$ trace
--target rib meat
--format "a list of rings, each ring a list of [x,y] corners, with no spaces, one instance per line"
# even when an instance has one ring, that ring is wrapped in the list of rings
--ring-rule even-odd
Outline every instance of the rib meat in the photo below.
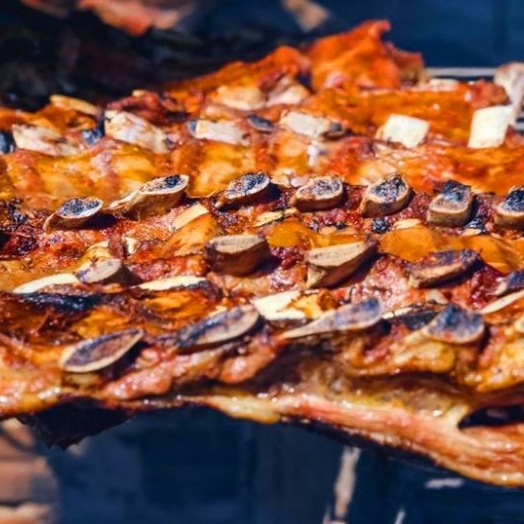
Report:
[[[57,95],[38,113],[1,109],[0,305],[0,416],[21,418],[40,427],[47,440],[64,445],[142,411],[192,405],[213,407],[231,415],[267,423],[286,421],[322,425],[336,431],[427,456],[439,464],[473,478],[501,485],[524,485],[524,461],[521,413],[524,373],[524,270],[523,138],[512,127],[512,89],[485,82],[461,83],[428,79],[418,55],[402,53],[380,39],[389,24],[371,21],[349,34],[323,40],[302,51],[282,47],[258,63],[234,63],[211,75],[168,85],[157,92],[141,91],[103,107]]]

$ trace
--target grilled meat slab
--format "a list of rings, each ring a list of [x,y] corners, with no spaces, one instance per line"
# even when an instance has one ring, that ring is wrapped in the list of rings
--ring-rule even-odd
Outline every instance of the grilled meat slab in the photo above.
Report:
[[[524,485],[524,459],[521,414],[524,373],[524,239],[523,139],[512,127],[522,99],[520,65],[501,67],[495,83],[428,79],[418,55],[404,53],[381,41],[386,22],[370,22],[347,34],[323,39],[302,51],[282,47],[258,63],[234,63],[211,75],[168,85],[158,92],[141,91],[103,107],[57,95],[38,113],[0,109],[0,241],[0,416],[20,418],[41,428],[47,439],[63,445],[145,410],[201,405],[260,422],[290,421],[324,425],[336,431],[427,456],[439,464],[473,478],[501,485]]]

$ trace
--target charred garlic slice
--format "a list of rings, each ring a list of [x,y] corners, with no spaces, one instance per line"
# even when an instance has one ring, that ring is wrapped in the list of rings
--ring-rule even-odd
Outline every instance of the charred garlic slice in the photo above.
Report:
[[[360,206],[362,214],[366,217],[380,217],[389,215],[397,212],[404,208],[408,203],[411,197],[411,189],[407,183],[399,173],[393,173],[392,175],[367,187]]]
[[[377,244],[372,241],[364,241],[347,244],[343,244],[320,248],[316,248],[307,252],[305,257],[307,264],[307,287],[311,288],[318,287],[330,287],[338,284],[347,278],[356,271],[359,267],[376,253],[377,249]]]
[[[314,211],[332,208],[340,204],[344,196],[344,187],[340,178],[333,175],[312,178],[304,185],[297,189],[290,203],[302,211]]]
[[[253,331],[260,322],[260,316],[256,308],[252,305],[236,306],[229,310],[217,313],[197,323],[182,330],[177,337],[177,347],[181,350],[188,350],[209,347],[227,343],[235,340]]]
[[[485,330],[485,326],[481,315],[462,309],[457,306],[450,304],[429,323],[422,328],[422,333],[427,337],[434,340],[450,344],[471,344],[477,342],[483,337]]]
[[[60,206],[53,214],[49,216],[44,225],[45,229],[73,229],[81,227],[90,219],[97,215],[102,208],[103,203],[100,199],[92,197],[85,197],[81,198],[74,198],[67,201]]]
[[[104,335],[73,344],[65,348],[59,362],[61,368],[65,371],[72,373],[87,373],[99,371],[110,366],[119,360],[136,345],[145,333],[140,329],[129,329],[122,331]]]
[[[450,250],[430,254],[419,261],[408,266],[408,270],[410,277],[410,284],[415,287],[429,287],[442,284],[461,276],[468,272],[480,259],[477,253],[472,250]]]
[[[513,187],[502,202],[496,207],[495,218],[495,223],[501,226],[519,228],[524,228],[524,187]]]
[[[246,205],[264,197],[270,188],[270,177],[261,171],[256,173],[248,173],[230,182],[227,188],[217,200],[216,205],[219,208],[231,205]]]
[[[267,241],[263,236],[245,234],[247,235],[232,235],[216,237],[207,243],[206,248],[207,257],[211,265],[215,271],[238,276],[244,276],[253,272],[263,261],[269,257],[270,253]]]
[[[434,197],[429,206],[427,213],[427,222],[433,225],[448,227],[458,227],[462,226],[468,222],[470,218],[472,209],[473,201],[472,193],[469,187],[454,181],[448,181],[444,186],[441,193]]]
[[[416,147],[422,143],[426,137],[430,127],[428,122],[424,120],[406,115],[391,114],[385,123],[377,133],[377,138],[387,141],[399,143],[408,148],[412,148]]]
[[[378,300],[374,299],[369,299],[359,303],[343,305],[336,309],[327,312],[312,322],[306,325],[283,333],[281,337],[285,339],[298,339],[313,336],[317,336],[328,335],[338,333],[355,333],[367,330],[378,324],[381,320],[382,312],[382,308]]]

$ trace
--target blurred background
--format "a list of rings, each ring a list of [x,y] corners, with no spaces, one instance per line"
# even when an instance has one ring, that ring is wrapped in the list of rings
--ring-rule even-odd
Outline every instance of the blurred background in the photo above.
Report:
[[[197,409],[145,415],[65,450],[46,449],[28,429],[13,420],[0,425],[0,524],[343,524],[423,524],[427,523],[502,524],[524,522],[524,492],[479,485],[420,463],[386,455],[382,450],[355,450],[328,436],[299,428],[278,426],[264,427]],[[354,0],[77,0],[7,0],[0,2],[0,103],[33,109],[43,105],[51,93],[63,93],[101,100],[123,95],[138,87],[150,87],[171,79],[200,74],[234,58],[256,59],[281,43],[299,44],[324,34],[345,30],[369,18],[388,18],[392,23],[391,40],[400,48],[422,51],[429,66],[494,66],[510,60],[524,60],[524,2],[517,0]]]

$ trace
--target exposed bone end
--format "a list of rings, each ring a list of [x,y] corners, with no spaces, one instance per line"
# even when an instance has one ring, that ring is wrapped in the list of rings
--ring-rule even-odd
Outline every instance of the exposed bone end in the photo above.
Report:
[[[495,296],[501,296],[506,295],[513,292],[523,290],[524,288],[524,270],[521,269],[513,272],[503,278],[499,283],[494,292]]]
[[[160,128],[152,124],[146,120],[134,114],[128,112],[113,110],[107,110],[105,113],[105,129],[106,135],[120,141],[139,146],[159,154],[164,154],[168,152],[168,138],[165,132]]]
[[[377,131],[377,138],[387,141],[399,143],[408,148],[412,148],[416,147],[422,143],[428,134],[430,126],[427,121],[417,118],[404,115],[392,114],[388,118],[384,125]]]
[[[513,187],[502,202],[496,207],[495,214],[495,223],[500,226],[520,229],[524,229],[524,187]]]
[[[235,340],[253,331],[260,323],[261,319],[257,309],[251,305],[245,305],[243,306],[238,306],[232,309],[215,314],[197,323],[197,324],[184,329],[180,332],[177,338],[177,348],[184,351],[195,349],[201,349],[227,343]]]
[[[265,102],[265,95],[257,86],[229,86],[225,85],[219,87],[215,92],[210,95],[210,99],[214,102],[218,103],[243,111],[257,110],[263,107]]]
[[[360,207],[361,213],[366,217],[380,217],[389,215],[397,212],[404,208],[409,202],[412,194],[411,189],[407,183],[399,173],[394,173],[382,180],[367,187],[364,194]]]
[[[102,284],[121,282],[125,281],[127,274],[125,267],[120,259],[111,257],[111,258],[94,259],[85,263],[77,270],[76,274],[79,280],[85,284],[93,284],[97,283]]]
[[[429,338],[441,342],[452,344],[463,345],[476,343],[483,337],[485,330],[485,326],[481,315],[470,312],[462,309],[457,306],[450,304],[428,324],[422,328],[422,333]]]
[[[189,179],[188,175],[172,175],[170,176],[154,178],[142,186],[127,203],[124,203],[123,211],[131,217],[135,219],[141,219],[164,214],[168,212],[177,205],[184,193],[188,185]]]
[[[282,338],[288,340],[298,339],[307,337],[328,335],[340,333],[356,333],[370,329],[378,324],[381,320],[382,312],[382,308],[379,301],[373,298],[356,304],[347,304],[325,313],[317,319],[306,325],[280,334]]]
[[[44,224],[44,229],[72,229],[81,227],[90,219],[97,215],[102,208],[103,203],[100,199],[91,197],[86,197],[82,198],[74,198],[67,201],[60,206],[53,214],[49,216]]]
[[[12,126],[13,140],[18,148],[41,153],[52,156],[70,156],[79,153],[82,149],[67,142],[64,137],[54,130],[45,127],[22,124],[16,124]]]
[[[514,303],[524,298],[524,290],[519,290],[505,295],[498,299],[488,304],[480,310],[480,313],[486,315],[494,313],[502,310],[508,307]]]
[[[505,106],[499,105],[476,110],[473,116],[470,132],[468,147],[477,149],[484,148],[492,148],[501,146],[504,142],[508,128],[512,122],[513,110],[511,106]]]
[[[273,132],[275,128],[275,124],[271,121],[256,114],[249,114],[246,119],[247,123],[254,129],[259,132],[264,133],[269,133]]]
[[[300,291],[293,290],[267,296],[253,301],[253,304],[264,318],[268,321],[274,323],[300,322],[306,319],[306,314],[301,310],[292,307],[292,303],[300,297]]]
[[[87,373],[99,371],[110,366],[119,360],[135,346],[140,340],[144,336],[144,332],[140,329],[129,329],[127,330],[105,335],[73,344],[65,348],[59,361],[59,365],[64,371],[72,373]]]
[[[124,195],[120,198],[111,202],[106,206],[105,211],[108,213],[122,213],[126,211],[130,207],[131,203],[136,197],[138,191],[133,191]]]
[[[206,246],[206,253],[209,261],[214,270],[218,272],[239,276],[245,276],[251,273],[265,260],[270,256],[269,246],[266,239],[262,236],[258,235],[231,235],[217,237],[208,242]]]
[[[468,272],[480,259],[477,253],[472,250],[450,250],[430,254],[419,261],[408,266],[408,271],[410,275],[410,284],[415,287],[428,287],[442,284],[459,277]]]
[[[178,288],[187,288],[197,286],[207,282],[206,278],[187,275],[180,275],[173,277],[168,277],[147,282],[142,283],[136,287],[142,290],[155,292],[160,291],[165,291]]]
[[[47,276],[28,282],[16,287],[12,291],[12,293],[19,294],[23,294],[34,293],[34,292],[51,290],[57,286],[72,285],[81,284],[77,277],[77,276],[71,273],[62,273],[58,274]]]
[[[429,206],[427,213],[427,222],[432,225],[448,227],[458,227],[462,226],[468,222],[471,215],[473,203],[473,197],[470,187],[453,181],[450,181],[445,184],[441,193],[434,197]]]
[[[230,182],[227,188],[217,200],[216,205],[219,208],[230,205],[244,205],[249,204],[264,197],[267,193],[270,187],[270,177],[261,171],[256,173],[248,173]]]
[[[377,243],[373,241],[365,241],[348,244],[335,245],[323,248],[312,249],[306,253],[306,261],[308,265],[307,278],[307,287],[311,288],[318,287],[330,287],[338,284],[346,279],[375,254],[377,250]]]
[[[247,146],[249,143],[249,138],[242,128],[241,128],[234,123],[226,121],[215,121],[201,119],[189,122],[188,127],[189,130],[195,138],[221,142],[233,145],[238,145]]]
[[[332,208],[340,204],[344,196],[344,187],[341,180],[338,176],[330,175],[328,176],[316,177],[311,179],[304,185],[299,188],[296,192],[290,203],[302,211],[314,211]]]
[[[515,62],[513,63],[503,65],[497,68],[494,77],[494,83],[504,88],[511,102],[513,110],[512,121],[513,125],[517,119],[521,109],[524,96],[524,63]]]
[[[53,106],[58,107],[62,109],[72,110],[77,112],[86,114],[92,116],[96,116],[98,112],[98,108],[92,104],[86,101],[76,98],[67,96],[59,95],[53,95],[50,97],[50,101]]]
[[[312,139],[316,139],[321,138],[324,134],[329,132],[331,128],[331,123],[328,119],[302,112],[296,111],[290,111],[280,118],[280,124],[295,133],[306,136]]]

